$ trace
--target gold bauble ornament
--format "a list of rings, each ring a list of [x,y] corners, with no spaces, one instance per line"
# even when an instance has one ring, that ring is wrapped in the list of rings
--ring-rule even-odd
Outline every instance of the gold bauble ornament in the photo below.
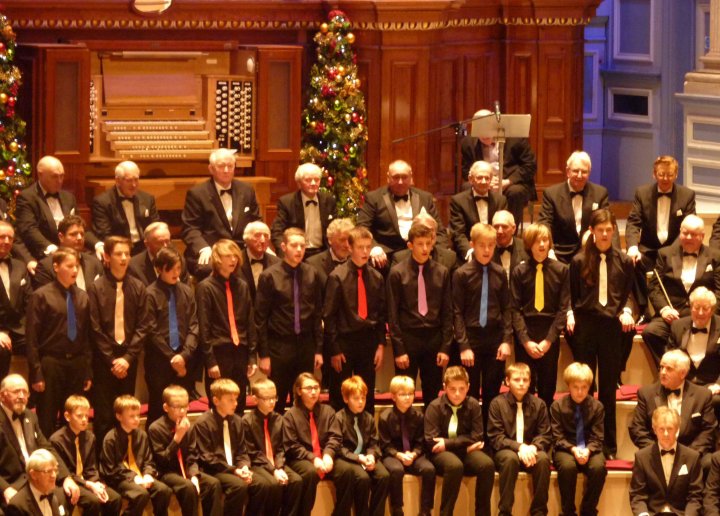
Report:
[[[320,27],[320,29],[321,33],[325,34],[328,32],[329,28],[328,24],[326,23],[322,23]]]
[[[355,40],[355,38],[354,34],[350,32],[351,33],[348,33],[346,37],[348,42],[348,43],[353,44]]]
[[[310,124],[309,124],[312,129],[315,129],[316,125],[316,121],[311,121]]]
[[[19,147],[18,143],[13,141],[14,142],[10,142],[8,146],[11,151],[13,152],[17,152],[19,148]]]
[[[0,181],[4,181],[6,177],[6,175],[4,171],[0,170]]]
[[[9,98],[7,94],[3,93],[0,93],[0,103],[4,104],[7,103],[8,98]]]

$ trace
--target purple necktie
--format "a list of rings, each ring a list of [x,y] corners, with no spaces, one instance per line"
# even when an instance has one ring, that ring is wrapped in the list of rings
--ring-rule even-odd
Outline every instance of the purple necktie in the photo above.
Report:
[[[406,424],[405,425],[406,414],[400,414],[400,423],[401,433],[402,439],[403,451],[410,451],[410,447],[409,436],[408,436]]]
[[[418,280],[418,290],[417,294],[418,300],[418,311],[421,316],[427,315],[428,311],[426,292],[425,282],[423,272],[424,265],[419,265]]]
[[[298,278],[298,269],[296,268],[294,272],[293,288],[294,310],[294,332],[297,336],[301,333],[300,318],[300,292]]]

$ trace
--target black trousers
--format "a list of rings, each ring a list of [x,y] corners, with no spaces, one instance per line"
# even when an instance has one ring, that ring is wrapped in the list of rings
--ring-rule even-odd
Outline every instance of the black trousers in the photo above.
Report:
[[[94,363],[93,370],[93,379],[92,396],[94,413],[93,422],[93,429],[99,446],[101,449],[104,436],[113,428],[116,422],[113,406],[114,400],[121,395],[134,395],[137,375],[137,361],[132,362],[125,378],[120,379],[113,375],[110,369],[97,354],[93,358]],[[119,347],[117,357],[121,357],[124,353],[124,348]]]
[[[83,516],[116,516],[120,513],[122,500],[120,495],[114,490],[106,486],[106,491],[109,499],[104,503],[100,502],[99,498],[89,489],[83,486],[79,486],[80,494],[77,505],[82,509]]]
[[[324,476],[324,480],[330,480],[335,484],[336,497],[335,506],[332,514],[339,516],[349,515],[354,501],[353,486],[353,476],[348,462],[337,460],[334,464],[333,470]],[[302,494],[299,515],[310,516],[315,503],[317,487],[320,479],[312,462],[305,460],[290,461],[289,467],[302,478]]]
[[[153,512],[154,516],[167,516],[168,512],[168,508],[172,494],[172,490],[165,484],[161,481],[156,479],[150,488],[146,489],[132,481],[127,480],[119,483],[115,488],[121,493],[122,497],[128,500],[128,506],[126,510],[123,514],[130,516],[142,516],[148,502],[152,502]]]
[[[344,380],[354,375],[360,376],[368,386],[368,392],[365,410],[374,415],[374,403],[375,371],[374,358],[378,343],[373,332],[357,332],[355,333],[338,335],[337,339],[341,351],[344,355],[346,360],[339,373],[332,368],[329,388],[330,404],[336,411],[342,409],[345,405],[341,392],[341,385]]]
[[[389,487],[390,501],[392,509],[402,509],[404,504],[403,499],[403,478],[406,473],[421,477],[421,511],[431,511],[434,505],[435,478],[436,474],[435,468],[431,462],[424,456],[418,456],[410,466],[404,466],[400,460],[394,457],[386,457],[381,460],[390,476],[390,483]]]
[[[544,356],[539,359],[532,358],[521,343],[516,340],[515,349],[516,362],[526,363],[530,367],[531,377],[530,393],[536,393],[544,401],[549,409],[553,401],[556,388],[557,374],[560,346],[558,341],[551,342],[551,346]],[[548,330],[553,321],[549,318],[539,317],[527,317],[525,321],[530,339],[535,342],[540,342],[547,336]]]
[[[248,382],[247,370],[248,364],[248,349],[246,345],[236,345],[229,343],[212,347],[212,351],[220,369],[220,377],[231,379],[239,386],[240,390],[237,407],[235,412],[241,416],[244,412],[246,404],[246,394]],[[214,408],[210,387],[214,381],[206,372],[205,377],[205,388],[208,398],[210,408]]]
[[[601,453],[593,453],[585,465],[579,465],[571,453],[564,451],[555,451],[554,456],[554,464],[558,476],[557,481],[561,497],[562,516],[573,516],[577,515],[575,503],[576,484],[578,473],[586,474],[587,479],[580,510],[581,516],[593,516],[598,514],[597,507],[604,485],[607,472],[605,465],[605,456]]]
[[[284,515],[293,516],[299,514],[301,500],[302,496],[303,485],[301,477],[286,465],[282,470],[288,475],[288,483],[282,486],[269,471],[262,467],[258,467],[252,466],[253,482],[257,478],[269,487],[269,494],[264,507],[257,507],[258,513],[268,516],[273,516]]]
[[[283,414],[287,405],[287,394],[293,395],[292,387],[297,376],[302,372],[314,373],[314,360],[316,345],[311,334],[302,334],[300,335],[268,335],[268,344],[271,367],[270,379],[275,383],[278,397],[275,409],[278,413]]]
[[[550,460],[547,454],[542,451],[537,452],[536,464],[529,468],[525,467],[520,460],[517,452],[506,448],[495,453],[494,460],[499,476],[499,487],[500,495],[498,516],[511,516],[514,502],[514,491],[519,471],[522,470],[530,473],[533,483],[533,496],[530,509],[530,516],[548,515],[548,497],[550,477]]]
[[[442,341],[442,334],[440,329],[432,330],[402,330],[403,342],[410,361],[408,369],[400,369],[395,365],[395,375],[407,375],[415,381],[419,372],[422,384],[422,394],[425,408],[435,399],[442,388],[442,368],[438,366],[436,360]]]
[[[39,425],[44,435],[50,437],[61,425],[60,419],[64,411],[65,400],[72,394],[83,394],[84,375],[82,373],[86,369],[87,362],[84,356],[78,356],[67,359],[48,356],[42,356],[40,361],[45,383],[45,391],[36,395],[37,402],[36,409]]]
[[[177,373],[172,367],[166,356],[159,353],[146,350],[144,360],[144,375],[148,391],[148,410],[146,427],[164,414],[163,406],[162,395],[164,389],[172,384],[181,386],[187,390],[189,395],[195,387],[195,379],[192,374],[191,369],[191,364],[186,364],[186,375],[180,378]],[[210,403],[212,397],[208,389],[207,394]],[[240,404],[240,398],[237,403]]]
[[[508,206],[508,210],[513,214],[515,222],[519,227],[523,219],[523,211],[529,199],[528,186],[521,184],[511,184],[502,193],[507,200]]]
[[[193,483],[179,474],[171,472],[164,474],[161,478],[162,482],[171,488],[177,499],[183,516],[198,516],[198,503],[201,499],[203,510],[203,516],[222,516],[222,488],[220,482],[212,476],[200,472],[198,475],[200,490],[199,496]]]
[[[647,325],[643,331],[642,336],[643,340],[648,347],[654,361],[655,369],[659,368],[660,361],[667,348],[667,343],[671,333],[669,324],[657,314]],[[679,311],[680,317],[690,316],[690,309],[684,309]]]
[[[464,453],[458,454],[446,451],[431,455],[430,460],[434,465],[438,476],[443,477],[440,512],[440,516],[452,516],[453,514],[463,476],[476,476],[475,503],[475,515],[489,516],[491,512],[490,500],[494,481],[494,467],[493,460],[483,451],[477,450],[468,454]]]
[[[359,464],[339,459],[335,462],[343,462],[348,466],[352,480],[353,503],[356,516],[384,516],[390,478],[387,470],[384,466],[382,462],[376,462],[375,470],[367,471]]]
[[[573,340],[573,354],[576,361],[587,364],[593,372],[597,371],[598,400],[603,404],[605,410],[604,431],[604,446],[607,453],[615,454],[617,450],[616,425],[616,395],[617,383],[622,366],[623,332],[618,318],[613,318],[591,314],[575,313],[576,324]]]

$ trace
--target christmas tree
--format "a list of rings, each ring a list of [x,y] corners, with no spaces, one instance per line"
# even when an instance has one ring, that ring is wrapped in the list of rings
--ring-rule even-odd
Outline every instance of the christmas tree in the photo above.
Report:
[[[23,140],[25,133],[25,123],[16,115],[15,108],[21,80],[20,70],[13,63],[16,48],[15,35],[7,18],[0,14],[0,197],[8,202],[10,216],[14,213],[15,198],[20,192],[24,188],[32,182],[30,165],[27,161],[26,154],[26,146]]]
[[[302,162],[314,162],[324,169],[321,187],[335,195],[339,216],[355,219],[358,208],[362,205],[367,187],[367,170],[365,166],[365,156],[367,133],[364,97],[360,89],[360,81],[357,77],[356,55],[352,48],[355,37],[350,30],[351,26],[348,18],[342,11],[334,10],[328,14],[328,23],[323,23],[314,39],[317,44],[317,63],[312,66],[307,107],[303,113],[302,123],[303,131],[303,144],[300,156]]]

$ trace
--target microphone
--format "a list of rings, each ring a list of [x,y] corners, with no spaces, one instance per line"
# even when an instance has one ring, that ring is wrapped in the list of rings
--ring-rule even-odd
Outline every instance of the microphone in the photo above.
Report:
[[[496,119],[499,124],[501,116],[500,104],[498,100],[495,100],[494,105],[494,112]]]

